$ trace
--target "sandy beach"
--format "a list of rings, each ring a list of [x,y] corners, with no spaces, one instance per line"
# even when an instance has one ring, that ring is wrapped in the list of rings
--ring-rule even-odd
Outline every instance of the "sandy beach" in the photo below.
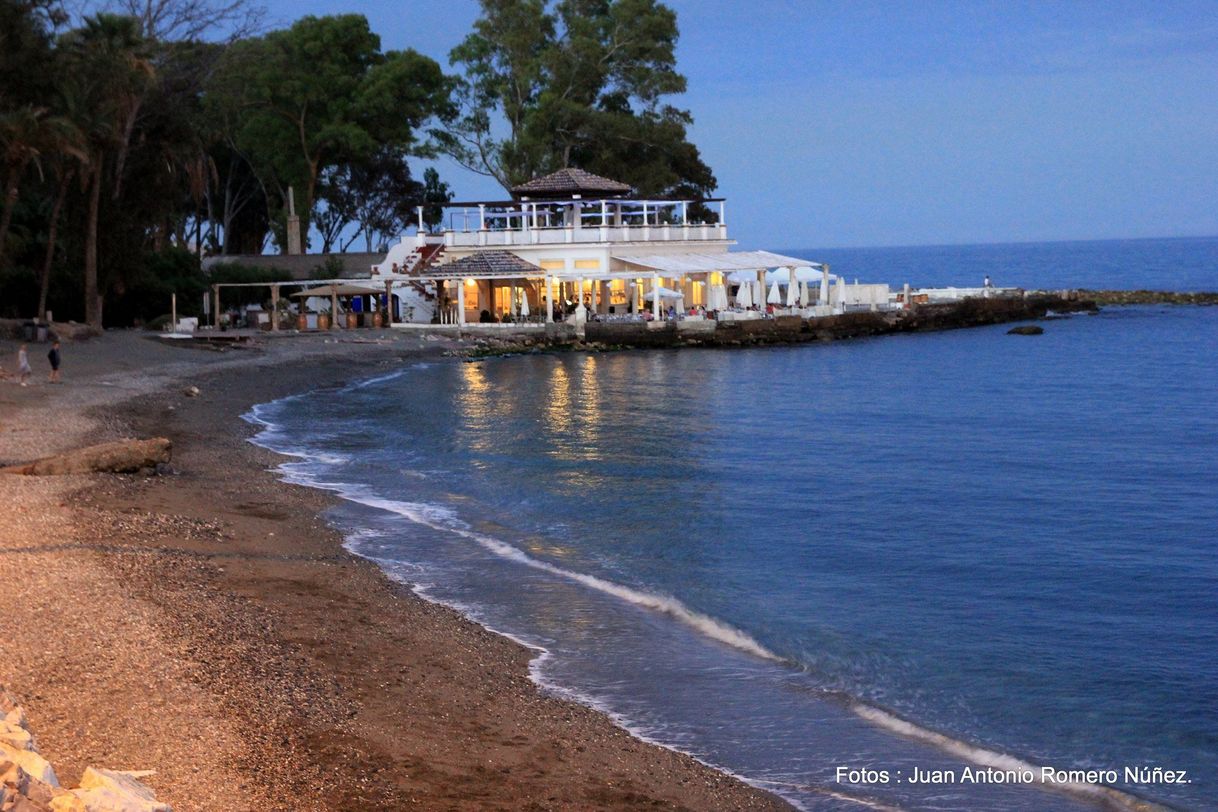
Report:
[[[144,333],[113,331],[99,339],[64,345],[64,384],[46,384],[42,345],[30,348],[36,374],[30,388],[0,382],[0,463],[13,463],[116,438],[166,436],[174,442],[173,473],[157,476],[0,477],[0,615],[3,619],[0,683],[23,701],[41,750],[68,783],[88,765],[157,771],[145,781],[177,810],[284,809],[780,809],[787,804],[690,758],[635,739],[598,712],[547,695],[528,679],[529,651],[390,581],[374,564],[350,555],[320,514],[331,503],[324,493],[281,483],[272,470],[282,458],[246,442],[254,429],[239,418],[254,403],[370,375],[446,349],[447,342],[369,331],[357,341],[313,336],[276,339],[224,350],[165,345]],[[1,341],[0,357],[11,372],[17,344]]]

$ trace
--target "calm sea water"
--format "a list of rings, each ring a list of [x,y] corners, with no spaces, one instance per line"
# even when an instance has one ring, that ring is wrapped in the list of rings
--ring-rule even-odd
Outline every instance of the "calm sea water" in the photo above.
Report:
[[[423,363],[339,390],[314,392],[258,407],[259,443],[297,456],[284,476],[344,495],[331,518],[349,532],[349,546],[423,592],[539,649],[534,675],[547,686],[609,711],[639,735],[685,750],[813,809],[859,809],[861,802],[906,809],[997,810],[1095,809],[1094,796],[1033,785],[912,785],[914,769],[957,770],[981,763],[1096,769],[1154,766],[1189,771],[1190,785],[1138,785],[1117,780],[1109,802],[1132,804],[1134,795],[1193,810],[1218,806],[1218,308],[1135,307],[1051,321],[1040,338],[1007,336],[1003,327],[786,348],[535,355],[466,363]],[[837,767],[887,770],[889,783],[842,783]],[[1198,288],[1218,288],[1218,262],[1196,275]],[[1053,285],[1078,268],[1032,283]]]
[[[1184,291],[1218,291],[1218,237],[1202,238],[1157,239],[885,248],[845,249],[791,249],[785,252],[803,258],[830,263],[834,272],[853,279],[882,282],[898,287],[908,282],[915,286],[979,286],[988,274],[996,286],[1035,288],[1142,289]]]

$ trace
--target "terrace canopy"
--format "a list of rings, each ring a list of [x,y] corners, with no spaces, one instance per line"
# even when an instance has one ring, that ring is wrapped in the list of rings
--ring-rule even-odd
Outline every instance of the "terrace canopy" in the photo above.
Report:
[[[742,252],[707,253],[680,253],[660,255],[628,256],[614,256],[616,260],[666,275],[747,270],[755,271],[781,267],[821,267],[820,263],[764,251],[746,251]]]

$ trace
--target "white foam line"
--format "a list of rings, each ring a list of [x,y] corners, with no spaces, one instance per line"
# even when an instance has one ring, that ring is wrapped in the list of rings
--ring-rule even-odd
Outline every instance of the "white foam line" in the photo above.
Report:
[[[344,499],[399,515],[418,524],[471,539],[494,554],[583,585],[641,607],[670,616],[709,638],[771,662],[787,662],[741,631],[691,609],[675,598],[651,594],[590,575],[569,570],[532,557],[514,546],[469,529],[451,510],[435,505],[401,502],[363,494],[347,484],[321,482],[312,474],[291,470],[285,465],[278,468],[285,481],[339,493]],[[1033,770],[1038,784],[1115,804],[1120,809],[1135,812],[1164,812],[1168,809],[1107,786],[1075,782],[1051,783],[1041,781],[1037,766],[1012,756],[971,745],[916,725],[880,709],[855,702],[850,707],[860,717],[893,732],[920,741],[977,764],[1003,770]],[[529,663],[530,679],[555,694],[595,709],[641,741],[685,754],[710,767],[763,790],[782,783],[755,780],[681,750],[644,733],[630,721],[590,695],[547,681],[542,674],[543,664],[553,656],[550,651],[537,644],[479,621],[480,625],[535,652]],[[242,419],[264,427],[249,442],[287,456],[325,462],[316,454],[274,445],[270,439],[283,428],[263,417],[264,408],[303,397],[303,393],[253,407]],[[423,599],[448,606],[468,616],[476,616],[471,607],[438,599],[416,582],[411,589]],[[870,800],[830,791],[827,795],[876,809],[900,809]],[[353,544],[343,544],[351,552],[383,565],[388,563],[358,552]],[[362,383],[366,385],[402,375],[408,370],[403,370]],[[806,808],[790,797],[783,796],[800,810]]]
[[[411,365],[404,368],[396,370],[393,372],[359,381],[351,384],[344,389],[350,391],[362,389],[367,387],[395,379],[404,375],[413,369],[418,368],[423,365]]]
[[[392,578],[410,587],[413,593],[427,601],[453,609],[476,622],[488,631],[506,638],[532,652],[528,666],[528,674],[531,681],[555,697],[582,705],[602,714],[635,738],[646,743],[685,755],[704,765],[754,787],[778,794],[799,810],[808,809],[796,799],[788,797],[776,788],[790,789],[799,787],[783,782],[772,782],[750,778],[651,736],[630,720],[593,696],[548,680],[543,672],[545,666],[554,656],[550,650],[536,642],[496,627],[481,617],[476,609],[461,602],[436,596],[426,586],[405,579],[401,574],[386,569],[386,573]],[[396,562],[382,561],[359,551],[356,544],[345,545],[350,552],[372,561],[383,567]],[[896,808],[878,807],[869,801],[840,794],[843,800],[852,801],[863,806],[901,812]],[[825,790],[829,794],[838,798],[838,794]],[[817,791],[821,788],[810,788]]]
[[[291,470],[286,464],[277,467],[284,481],[338,493],[348,500],[385,510],[425,526],[470,538],[495,553],[565,578],[570,579],[644,607],[663,612],[724,643],[772,661],[784,661],[744,633],[689,609],[675,599],[651,595],[599,578],[570,571],[533,558],[512,546],[463,527],[452,511],[442,507],[380,499],[356,493],[350,485],[322,482],[309,473]],[[629,734],[643,742],[685,755],[706,766],[759,789],[776,793],[798,810],[808,809],[799,800],[781,792],[798,788],[788,783],[755,779],[659,740],[596,697],[545,679],[543,669],[554,654],[542,645],[493,626],[481,618],[474,608],[455,601],[439,598],[424,585],[392,570],[391,565],[402,562],[383,560],[359,551],[361,541],[380,534],[375,531],[353,531],[344,540],[345,549],[377,564],[392,578],[410,587],[413,593],[430,602],[449,607],[474,620],[489,631],[507,638],[533,652],[528,668],[529,679],[555,696],[584,705],[604,715]],[[287,456],[316,460],[311,453],[274,447],[264,435],[280,428],[259,415],[256,407],[244,418],[267,428],[249,441]],[[869,800],[814,787],[813,789],[861,806],[899,812],[899,808],[880,806]]]
[[[595,576],[566,569],[533,557],[506,542],[471,530],[446,509],[431,505],[402,502],[343,491],[345,498],[399,515],[419,524],[468,538],[498,556],[565,579],[636,605],[671,617],[709,638],[762,659],[778,662],[784,661],[745,633],[709,616],[691,609],[675,598],[648,593]]]
[[[1130,812],[1165,812],[1167,808],[1106,785],[1077,782],[1059,782],[1043,780],[1040,766],[1013,756],[963,742],[914,724],[884,710],[860,703],[852,703],[851,710],[864,719],[897,734],[932,745],[948,753],[981,766],[1003,771],[1031,772],[1035,783],[1043,787],[1057,790],[1105,803]]]

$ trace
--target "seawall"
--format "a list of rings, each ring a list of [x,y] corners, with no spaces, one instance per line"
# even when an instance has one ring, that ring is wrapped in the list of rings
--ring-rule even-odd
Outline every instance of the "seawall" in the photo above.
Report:
[[[1071,292],[991,299],[971,298],[956,302],[916,305],[910,310],[862,312],[807,319],[797,316],[781,316],[743,321],[617,322],[588,322],[581,341],[573,324],[548,324],[545,334],[479,336],[474,342],[480,347],[471,354],[494,354],[538,346],[583,347],[601,349],[751,346],[826,341],[900,333],[954,329],[1045,318],[1050,312],[1096,312],[1099,308],[1093,300],[1081,298]]]

